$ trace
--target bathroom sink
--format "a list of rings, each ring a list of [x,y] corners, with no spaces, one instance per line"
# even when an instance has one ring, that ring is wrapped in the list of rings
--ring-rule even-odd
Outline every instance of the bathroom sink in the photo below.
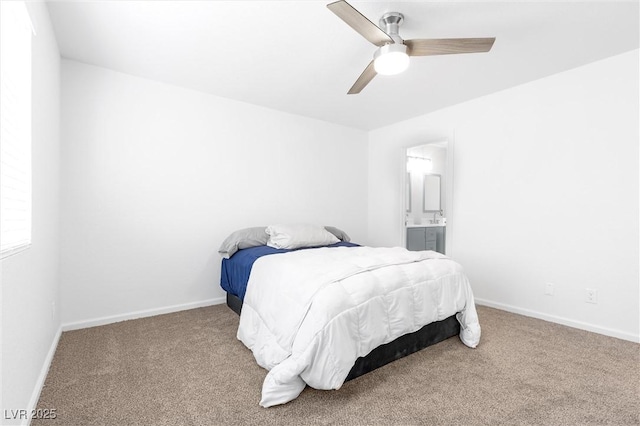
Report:
[[[407,224],[406,227],[409,228],[433,227],[441,227],[446,226],[446,221],[444,220],[439,220],[439,223],[435,224],[429,223],[429,221],[428,220],[423,223],[419,224]]]

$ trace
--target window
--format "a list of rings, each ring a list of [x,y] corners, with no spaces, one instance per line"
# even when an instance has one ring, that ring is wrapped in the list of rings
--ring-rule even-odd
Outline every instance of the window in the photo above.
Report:
[[[19,1],[0,1],[0,224],[0,257],[4,258],[31,245],[31,40],[33,32],[30,19],[25,4]]]

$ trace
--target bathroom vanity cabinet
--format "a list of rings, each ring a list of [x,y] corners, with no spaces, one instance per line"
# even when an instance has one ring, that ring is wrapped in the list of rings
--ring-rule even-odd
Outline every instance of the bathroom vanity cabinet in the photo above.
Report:
[[[414,226],[407,228],[407,236],[406,241],[407,249],[412,251],[433,250],[445,254],[445,240],[446,226],[430,226],[420,227]]]

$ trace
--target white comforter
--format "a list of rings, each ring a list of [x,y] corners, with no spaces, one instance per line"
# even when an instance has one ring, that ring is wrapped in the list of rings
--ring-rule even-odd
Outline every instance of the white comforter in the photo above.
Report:
[[[263,384],[261,405],[267,407],[288,402],[296,398],[307,384],[317,389],[339,389],[357,358],[366,355],[373,349],[432,322],[442,320],[456,313],[461,326],[460,338],[466,346],[475,347],[479,342],[480,330],[471,289],[461,266],[441,254],[431,251],[413,252],[402,248],[340,247],[296,251],[262,257],[254,263],[247,288],[237,336],[253,353],[259,365],[270,370]]]

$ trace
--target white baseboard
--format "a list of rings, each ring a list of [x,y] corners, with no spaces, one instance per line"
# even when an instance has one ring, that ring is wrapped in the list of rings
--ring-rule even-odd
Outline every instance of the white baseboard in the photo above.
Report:
[[[219,297],[200,301],[145,310],[122,314],[103,317],[80,321],[76,322],[66,323],[62,325],[62,330],[67,331],[93,327],[129,320],[176,312],[186,310],[226,303],[226,297]]]
[[[564,325],[571,327],[630,341],[640,343],[640,335],[635,335],[631,333],[599,326],[558,316],[543,313],[523,308],[483,299],[475,298],[476,304],[494,308],[514,313],[547,321]]]
[[[50,348],[44,361],[39,375],[35,384],[34,389],[27,408],[27,413],[32,413],[37,408],[37,404],[47,376],[62,333],[62,327],[59,327],[52,341]],[[28,425],[31,423],[31,419],[24,419],[21,424]]]

